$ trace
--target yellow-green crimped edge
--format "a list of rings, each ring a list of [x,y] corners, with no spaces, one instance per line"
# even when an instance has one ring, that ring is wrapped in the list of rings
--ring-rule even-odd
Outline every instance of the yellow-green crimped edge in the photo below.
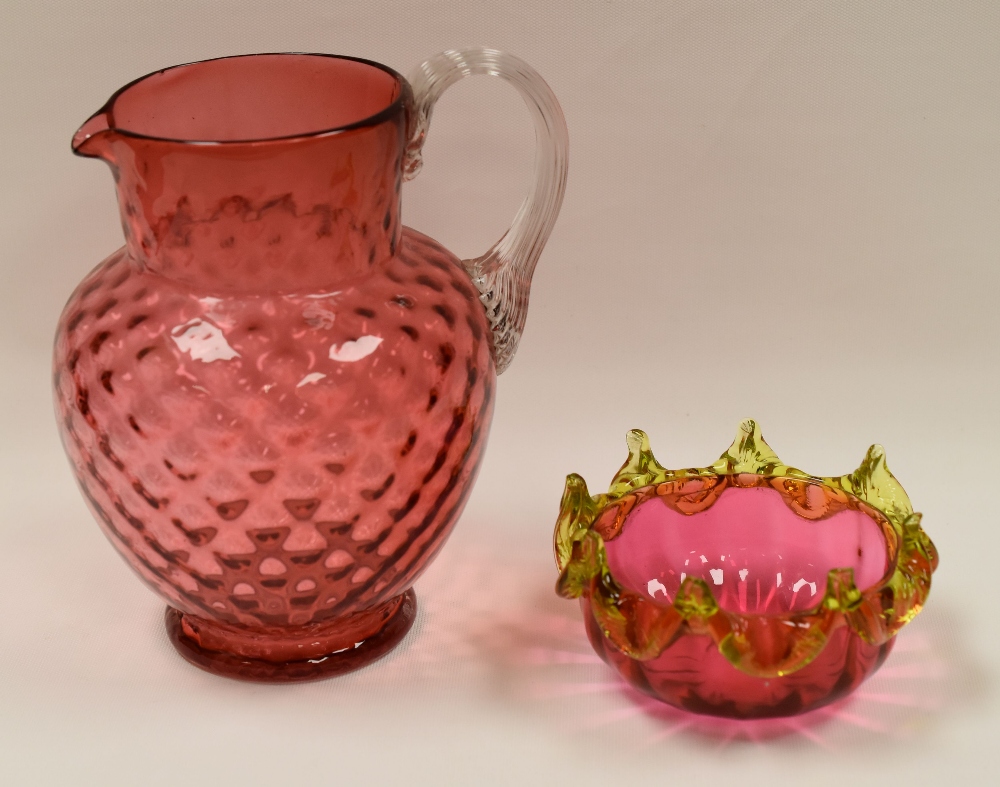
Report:
[[[933,544],[921,527],[921,515],[914,512],[908,496],[887,467],[883,447],[873,444],[855,472],[839,477],[816,477],[784,464],[764,440],[755,421],[743,420],[733,443],[717,462],[708,467],[670,470],[657,463],[644,432],[633,429],[627,436],[629,457],[612,482],[608,493],[591,496],[583,478],[573,473],[567,478],[554,535],[555,559],[560,572],[556,592],[567,598],[589,597],[592,610],[605,635],[629,657],[645,660],[657,657],[672,642],[687,631],[712,636],[724,656],[740,670],[762,677],[786,675],[803,667],[819,654],[833,628],[845,623],[865,641],[878,646],[888,641],[919,612],[926,600],[938,558]],[[852,496],[884,516],[892,532],[885,534],[896,554],[893,570],[876,586],[862,592],[855,586],[852,568],[830,570],[825,595],[814,609],[779,616],[729,613],[720,609],[708,585],[700,579],[687,577],[670,607],[650,601],[621,587],[609,572],[603,538],[592,529],[595,521],[612,505],[627,513],[635,504],[653,496],[657,484],[696,477],[728,477],[741,487],[750,476],[768,479],[787,478],[825,486],[829,490]],[[763,665],[756,661],[748,629],[786,621],[795,622],[795,641],[787,656],[779,664]],[[643,626],[631,625],[638,616],[645,622]]]

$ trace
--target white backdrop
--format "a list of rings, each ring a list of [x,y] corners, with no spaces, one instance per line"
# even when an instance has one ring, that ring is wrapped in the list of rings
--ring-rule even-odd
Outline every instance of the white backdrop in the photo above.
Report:
[[[1000,646],[993,564],[1000,552],[994,492],[998,473],[998,258],[1000,254],[1000,5],[994,2],[512,2],[279,0],[274,2],[5,0],[0,12],[0,347],[4,372],[0,389],[0,781],[6,784],[658,784],[670,781],[760,784],[994,783],[1000,713],[997,692]],[[141,586],[98,532],[75,489],[54,430],[48,388],[50,339],[60,308],[80,277],[122,242],[107,168],[69,155],[71,134],[117,87],[157,67],[220,55],[262,51],[334,52],[376,59],[404,72],[439,49],[479,44],[505,49],[533,63],[561,99],[572,135],[569,188],[560,221],[537,270],[527,331],[512,369],[502,376],[491,442],[476,490],[452,541],[416,586],[421,610],[411,634],[387,659],[350,676],[297,687],[247,686],[213,677],[182,662],[164,637],[161,602]],[[850,700],[811,722],[739,727],[701,722],[636,697],[590,652],[575,605],[555,597],[549,541],[565,474],[576,470],[598,490],[621,465],[627,428],[646,429],[660,461],[671,467],[714,461],[744,416],[756,417],[779,456],[816,474],[853,470],[871,441],[881,442],[943,556],[928,607],[903,635],[885,667]],[[506,228],[531,178],[532,134],[527,113],[510,87],[480,77],[450,89],[435,112],[423,173],[404,189],[404,220],[465,256],[479,254]]]

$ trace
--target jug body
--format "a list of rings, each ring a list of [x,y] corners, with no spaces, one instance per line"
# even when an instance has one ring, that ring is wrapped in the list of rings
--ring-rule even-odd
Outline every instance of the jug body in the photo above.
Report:
[[[83,494],[106,535],[135,571],[175,609],[194,616],[252,629],[308,626],[381,606],[404,593],[435,553],[457,519],[475,476],[489,427],[495,379],[484,312],[456,260],[426,237],[404,230],[399,252],[378,269],[333,293],[203,296],[140,268],[122,249],[89,274],[71,299],[60,323],[55,353],[56,401],[66,449]]]
[[[403,637],[416,615],[412,583],[441,547],[462,511],[482,457],[491,418],[496,375],[494,335],[482,297],[462,262],[436,242],[400,223],[400,193],[415,110],[408,82],[380,64],[321,55],[269,55],[228,58],[164,70],[125,87],[77,133],[75,150],[108,161],[115,175],[126,245],[92,270],[70,297],[57,328],[54,357],[55,404],[63,442],[82,493],[104,533],[136,573],[168,603],[167,624],[174,645],[188,661],[229,677],[266,681],[310,680],[355,668],[382,655]]]

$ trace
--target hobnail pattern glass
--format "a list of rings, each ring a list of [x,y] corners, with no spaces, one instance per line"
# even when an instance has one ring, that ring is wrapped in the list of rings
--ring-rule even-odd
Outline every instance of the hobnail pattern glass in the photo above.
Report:
[[[402,639],[416,614],[412,583],[444,543],[467,499],[486,445],[498,368],[509,363],[520,335],[531,274],[558,211],[565,180],[565,125],[547,85],[522,62],[491,50],[468,50],[427,61],[413,86],[384,65],[322,55],[256,55],[207,61],[160,71],[124,87],[76,133],[74,151],[108,161],[116,178],[126,244],[92,271],[72,294],[57,328],[54,361],[55,402],[64,444],[84,497],[106,535],[138,575],[168,603],[167,624],[172,641],[186,659],[223,675],[259,681],[306,680],[343,672],[377,658]],[[433,240],[400,224],[400,184],[418,169],[420,148],[441,83],[489,68],[514,82],[554,133],[539,134],[538,183],[510,234],[531,239],[531,254],[499,244],[487,255],[509,288],[482,275],[483,259],[462,262]]]

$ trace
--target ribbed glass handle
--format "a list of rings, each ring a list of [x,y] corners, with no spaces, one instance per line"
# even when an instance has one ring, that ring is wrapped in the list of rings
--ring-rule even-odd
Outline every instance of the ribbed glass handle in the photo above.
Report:
[[[537,142],[534,187],[520,207],[510,228],[483,256],[462,261],[480,293],[493,333],[494,358],[498,375],[506,369],[515,354],[526,319],[531,279],[540,254],[552,230],[562,202],[566,183],[568,155],[568,132],[561,109],[552,91],[536,71],[519,58],[486,47],[444,51],[423,63],[410,75],[415,108],[404,166],[404,177],[408,180],[416,176],[422,165],[421,151],[429,126],[433,107],[446,88],[466,76],[482,74],[501,77],[515,86],[524,98],[534,121]]]

